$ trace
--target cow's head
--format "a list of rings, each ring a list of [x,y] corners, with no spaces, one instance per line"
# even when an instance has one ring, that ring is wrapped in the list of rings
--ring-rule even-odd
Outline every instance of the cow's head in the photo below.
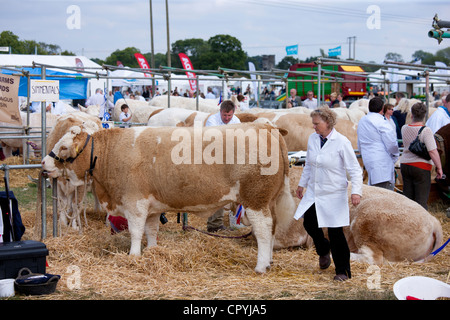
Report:
[[[91,134],[96,131],[94,127],[98,125],[88,120],[81,125],[73,126],[61,137],[47,156],[45,156],[41,164],[44,172],[51,178],[56,178],[68,173],[66,170],[71,165],[86,148],[90,150],[90,146],[88,143]]]

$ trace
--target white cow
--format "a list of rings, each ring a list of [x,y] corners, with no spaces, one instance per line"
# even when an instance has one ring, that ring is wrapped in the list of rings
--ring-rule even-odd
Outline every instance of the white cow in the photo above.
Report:
[[[147,125],[152,127],[163,126],[193,126],[195,122],[200,122],[203,126],[207,119],[211,114],[209,113],[187,109],[179,108],[170,108],[166,109],[160,109],[152,114],[149,119]]]
[[[177,96],[170,96],[170,107],[182,108],[187,109],[193,110],[197,110],[196,103],[197,99],[193,98],[189,98]],[[198,111],[210,113],[217,113],[220,108],[219,103],[217,99],[207,99],[199,98],[198,100],[199,106]],[[151,99],[149,103],[151,106],[163,108],[168,108],[168,97],[165,95],[161,96],[157,96]]]

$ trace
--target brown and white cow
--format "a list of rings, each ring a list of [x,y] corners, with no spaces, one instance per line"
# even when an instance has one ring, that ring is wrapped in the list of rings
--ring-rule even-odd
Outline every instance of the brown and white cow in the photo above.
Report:
[[[69,226],[75,229],[81,230],[81,221],[80,217],[82,208],[82,203],[85,192],[89,185],[78,185],[76,186],[70,183],[63,177],[58,177],[57,181],[58,193],[58,209],[60,226]],[[84,129],[90,134],[102,128],[101,123],[98,117],[90,115],[84,112],[75,112],[70,114],[60,116],[57,123],[50,132],[47,138],[47,150],[52,150],[59,139],[62,133],[66,133],[70,128],[76,125],[82,125],[86,122],[92,124]],[[96,210],[99,204],[96,201]]]
[[[25,142],[26,144],[26,139],[2,139],[0,142],[3,148],[3,152],[6,158],[12,156],[13,151],[17,149],[21,150]],[[42,126],[42,117],[41,113],[30,113],[30,117],[29,128],[33,128],[40,131]],[[46,124],[47,130],[51,129],[55,125],[57,121],[60,116],[50,113],[46,113]],[[39,139],[32,140],[32,148],[40,153],[41,147],[41,140]],[[22,123],[23,128],[27,128],[27,114],[23,112],[20,112]],[[16,132],[20,129],[10,129],[4,128],[1,132]],[[8,123],[0,123],[2,126],[17,127],[17,125],[13,125]],[[11,134],[11,137],[18,134]],[[30,134],[33,135],[41,135],[40,134]]]
[[[418,261],[423,261],[442,244],[443,236],[442,227],[437,219],[417,203],[396,192],[373,186],[363,185],[363,196],[359,205],[355,207],[351,204],[350,194],[351,186],[349,189],[350,226],[343,229],[351,252],[352,260],[381,265],[385,262]],[[311,239],[307,234],[304,228],[302,219],[296,220],[292,219],[286,232],[277,232],[274,245],[275,249],[298,246],[311,247],[313,244]],[[302,171],[302,167],[292,167],[290,171],[291,187],[291,193],[297,205],[300,201],[294,194]]]
[[[239,113],[235,115],[242,121],[240,122],[252,122],[259,118],[266,118],[277,127],[285,129],[288,131],[287,135],[284,137],[289,151],[307,151],[307,146],[308,138],[314,131],[310,114],[287,112],[259,112],[257,113]],[[335,126],[336,130],[348,138],[356,150],[357,148],[357,125],[350,120],[338,119]]]
[[[278,129],[266,124],[241,124],[213,127],[174,128],[170,127],[151,128],[145,127],[136,128],[100,130],[90,136],[85,132],[84,125],[74,126],[60,138],[53,149],[53,154],[45,157],[41,165],[51,178],[65,175],[73,185],[82,185],[87,170],[92,169],[93,188],[101,205],[110,215],[122,215],[127,219],[131,238],[130,254],[140,255],[142,238],[145,231],[148,246],[155,246],[160,214],[164,212],[187,212],[208,216],[229,203],[241,203],[246,209],[246,217],[251,224],[258,244],[258,256],[255,271],[263,273],[271,262],[275,230],[292,218],[294,204],[289,189],[289,169],[286,145]],[[93,148],[90,141],[94,141]]]

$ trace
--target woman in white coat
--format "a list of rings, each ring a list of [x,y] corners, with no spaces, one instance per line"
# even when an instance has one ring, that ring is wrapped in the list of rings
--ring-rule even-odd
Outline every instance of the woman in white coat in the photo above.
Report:
[[[313,240],[319,257],[319,265],[321,269],[327,269],[331,263],[330,250],[334,261],[336,272],[335,280],[344,281],[351,277],[350,264],[350,251],[342,228],[349,225],[349,208],[347,190],[348,183],[347,173],[352,183],[351,201],[354,206],[358,205],[362,194],[362,171],[350,142],[347,138],[335,130],[336,114],[326,106],[311,112],[313,126],[316,132],[309,137],[307,150],[306,163],[296,191],[297,195],[301,200],[294,217],[295,219],[304,218],[304,227]],[[328,227],[329,241],[325,238],[322,228]],[[303,196],[304,188],[307,189]]]

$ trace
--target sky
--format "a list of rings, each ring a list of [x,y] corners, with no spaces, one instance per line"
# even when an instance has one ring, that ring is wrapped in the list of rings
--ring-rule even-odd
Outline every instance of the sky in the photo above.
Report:
[[[169,42],[199,37],[205,41],[218,34],[228,34],[240,40],[243,49],[249,56],[264,55],[275,55],[276,64],[286,56],[286,46],[298,45],[298,54],[292,56],[303,60],[320,54],[320,48],[326,52],[341,45],[341,59],[353,58],[353,46],[349,51],[349,37],[355,37],[355,59],[370,62],[382,63],[387,52],[399,53],[407,62],[412,61],[412,55],[417,49],[432,53],[450,46],[450,39],[444,39],[439,45],[437,40],[427,37],[435,14],[442,20],[450,20],[450,2],[446,0],[417,1],[413,0],[382,1],[354,0],[316,1],[254,0],[168,0],[169,24]],[[151,52],[150,19],[150,2],[152,3],[154,48],[156,53],[166,53],[167,47],[166,0],[0,0],[2,15],[0,22],[0,31],[10,30],[21,39],[59,45],[61,49],[91,58],[104,59],[116,50],[121,50],[127,47],[136,47],[143,53]]]

